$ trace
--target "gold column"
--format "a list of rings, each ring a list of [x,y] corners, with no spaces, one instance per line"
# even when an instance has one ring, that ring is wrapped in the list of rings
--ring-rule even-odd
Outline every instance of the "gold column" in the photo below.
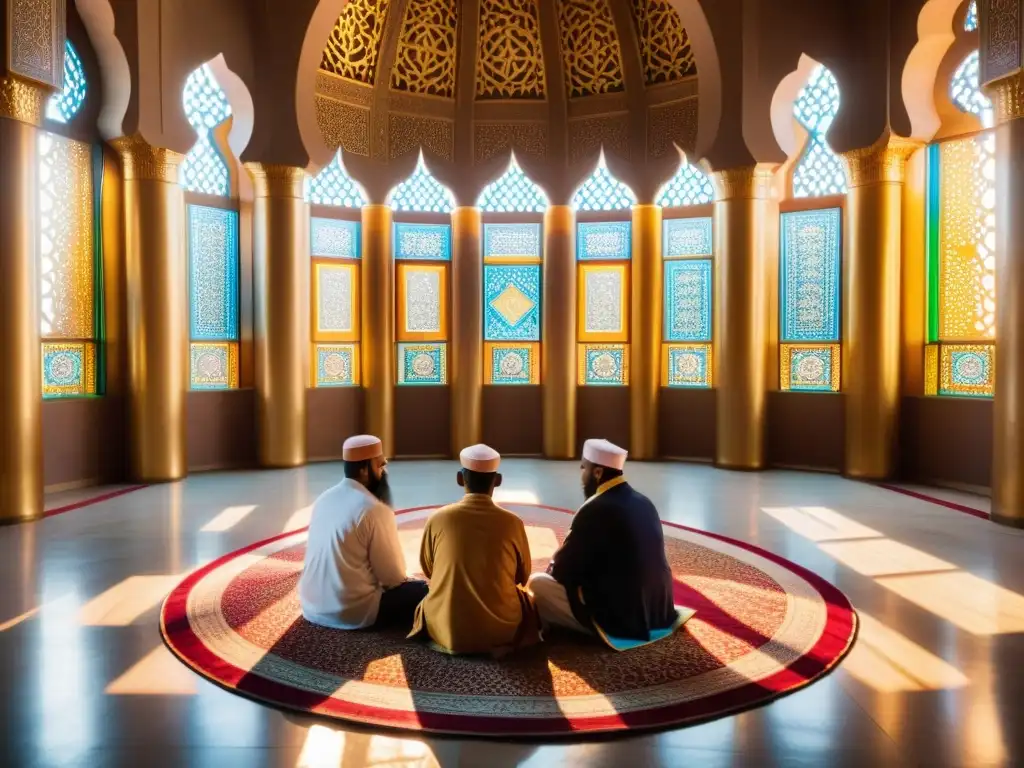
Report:
[[[118,138],[112,143],[121,155],[124,175],[126,276],[131,451],[132,475],[141,482],[162,482],[180,479],[187,474],[186,435],[186,393],[188,382],[188,302],[183,191],[178,182],[178,168],[184,156],[167,149],[152,146],[139,136]]]
[[[991,85],[989,91],[994,96],[997,118],[996,141],[996,260],[997,289],[993,475],[992,480],[992,520],[1007,525],[1024,528],[1024,331],[1024,220],[1021,216],[1021,207],[1024,203],[1024,85],[1020,71]]]
[[[245,167],[254,181],[253,224],[254,348],[256,361],[255,371],[260,464],[264,467],[282,468],[299,466],[306,462],[306,409],[307,365],[310,342],[308,299],[309,251],[309,211],[303,195],[304,169],[287,165],[246,163]]]
[[[476,207],[458,207],[452,212],[453,246],[452,308],[450,356],[452,362],[450,383],[452,456],[457,456],[462,448],[479,443],[482,438],[482,383],[483,379],[482,262],[481,242],[482,218],[480,209]]]
[[[662,315],[662,207],[643,203],[632,208],[632,271],[630,345],[630,458],[642,460],[655,459],[659,453],[659,409]]]
[[[0,523],[30,520],[41,516],[43,509],[43,468],[41,422],[40,293],[37,239],[37,132],[48,90],[9,75],[0,79],[0,244],[0,390]]]
[[[768,368],[769,328],[768,269],[777,263],[778,244],[777,240],[778,202],[772,193],[774,166],[759,164],[715,172],[714,234],[715,274],[714,348],[716,395],[716,464],[722,468],[753,470],[764,467],[765,406]]]
[[[567,205],[548,206],[544,220],[543,290],[542,303],[542,363],[544,456],[554,459],[570,459],[576,456],[576,364],[577,360],[576,337],[576,297],[575,218],[573,208]]]
[[[844,153],[850,180],[846,209],[842,376],[845,405],[845,475],[870,481],[888,478],[894,470],[900,393],[902,201],[906,160],[919,145],[911,141],[887,136],[873,146]]]
[[[388,205],[372,204],[362,208],[362,311],[361,344],[363,385],[365,394],[365,431],[382,439],[385,456],[392,456],[394,451],[394,424],[395,348],[394,275],[392,245],[392,211]]]

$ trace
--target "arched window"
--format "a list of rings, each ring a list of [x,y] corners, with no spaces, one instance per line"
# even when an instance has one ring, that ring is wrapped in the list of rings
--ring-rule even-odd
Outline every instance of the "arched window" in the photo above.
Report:
[[[347,173],[339,150],[331,162],[326,166],[310,181],[308,199],[313,204],[358,209],[369,203],[369,199],[361,186]]]
[[[311,249],[312,323],[312,379],[314,387],[355,386],[360,385],[360,326],[361,320],[359,296],[361,273],[361,208],[370,202],[363,189],[346,171],[339,151],[335,158],[311,180],[309,190],[310,202],[325,209],[315,212],[311,219],[310,242]]]
[[[99,375],[103,351],[96,319],[98,298],[96,231],[97,187],[94,183],[94,170],[101,157],[99,149],[88,144],[42,130],[38,138],[38,205],[37,256],[40,269],[42,392],[44,398],[96,395],[103,391]],[[70,123],[79,112],[84,102],[88,87],[80,57],[72,44],[65,43],[64,90],[49,99],[46,109],[46,119],[55,123]]]
[[[826,134],[839,110],[840,98],[838,83],[833,74],[823,65],[819,65],[811,74],[807,83],[799,93],[794,104],[794,117],[808,133],[807,144],[793,171],[792,180],[793,196],[797,198],[844,194],[847,190],[846,172],[840,159],[830,148],[826,139]]]
[[[706,208],[700,210],[702,215],[693,215],[694,206],[705,206],[713,201],[713,189],[709,178],[696,166],[684,160],[677,172],[665,185],[656,198],[656,203],[664,207],[663,236],[663,332],[662,385],[672,387],[710,387],[712,383],[712,303],[713,281],[712,219]]]
[[[451,192],[430,173],[421,154],[414,172],[409,177],[394,188],[389,195],[387,202],[396,211],[424,212],[446,214],[450,214],[455,205],[455,199]]]
[[[478,205],[483,212],[530,212],[543,213],[549,205],[547,197],[541,188],[526,176],[516,161],[513,154],[508,170],[499,178],[484,188],[478,200]]]
[[[447,340],[449,321],[449,266],[451,258],[451,223],[449,215],[455,206],[453,194],[430,174],[421,155],[413,174],[394,188],[387,199],[396,212],[393,236],[395,270],[397,318],[396,329],[397,381],[398,385],[447,385]]]
[[[927,248],[928,322],[925,355],[925,393],[929,395],[988,397],[994,394],[996,287],[995,136],[991,129],[994,123],[992,104],[979,87],[979,51],[973,51],[956,67],[949,86],[950,100],[963,112],[978,117],[981,130],[928,146]],[[972,2],[965,19],[964,33],[976,35],[978,11]]]
[[[631,249],[631,221],[629,210],[638,200],[632,190],[610,174],[602,155],[595,170],[582,184],[573,197],[573,205],[579,212],[576,243],[578,298],[577,306],[578,380],[579,385],[626,386],[629,382],[629,341]]]
[[[75,48],[70,41],[65,41],[64,71],[64,86],[62,92],[51,96],[47,103],[45,117],[49,120],[60,123],[67,123],[71,121],[81,108],[85,100],[87,89],[87,83],[82,62]]]
[[[230,173],[226,163],[215,143],[213,130],[231,116],[231,108],[226,95],[217,82],[209,64],[204,64],[188,76],[183,92],[183,104],[186,117],[197,135],[197,141],[185,158],[180,169],[179,181],[186,190],[225,197],[230,195]]]

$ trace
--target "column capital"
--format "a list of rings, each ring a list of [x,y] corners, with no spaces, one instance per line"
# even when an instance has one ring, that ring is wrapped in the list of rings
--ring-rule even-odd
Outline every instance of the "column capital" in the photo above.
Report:
[[[753,165],[717,170],[711,173],[712,182],[715,190],[715,201],[734,199],[767,199],[771,197],[775,180],[775,175],[778,165],[771,163],[760,163]]]
[[[42,124],[43,113],[46,102],[53,90],[51,87],[38,83],[25,80],[13,75],[9,74],[0,78],[0,118],[12,119],[38,127]]]
[[[306,174],[304,168],[280,164],[250,162],[243,165],[254,181],[255,197],[272,197],[277,198],[290,197],[304,199],[303,188]]]
[[[185,156],[172,150],[151,145],[139,134],[114,139],[108,143],[121,155],[125,180],[150,180],[178,184],[178,168]]]
[[[905,176],[906,161],[915,151],[923,146],[921,142],[889,134],[886,134],[872,145],[846,152],[841,155],[848,171],[850,188],[885,183],[903,184]]]

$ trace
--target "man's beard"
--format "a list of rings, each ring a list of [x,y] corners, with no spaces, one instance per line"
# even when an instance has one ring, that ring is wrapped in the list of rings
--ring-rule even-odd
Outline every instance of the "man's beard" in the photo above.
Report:
[[[368,489],[374,496],[387,505],[391,506],[391,490],[389,485],[387,472],[383,471],[378,479],[371,471],[370,475]]]
[[[583,484],[583,493],[585,498],[588,499],[596,493],[599,486],[598,480],[591,474]]]

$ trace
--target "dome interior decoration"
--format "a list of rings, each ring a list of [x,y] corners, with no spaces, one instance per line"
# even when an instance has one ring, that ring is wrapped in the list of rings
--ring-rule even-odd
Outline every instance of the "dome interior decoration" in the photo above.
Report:
[[[614,177],[607,168],[603,152],[597,166],[589,177],[587,177],[577,190],[573,197],[572,204],[576,210],[585,211],[606,211],[626,209],[637,203],[636,195],[627,185]]]
[[[620,46],[613,17],[607,0],[558,0],[560,38],[567,93],[569,97],[575,97],[623,91],[625,87]]]
[[[507,172],[483,189],[477,204],[485,212],[532,212],[543,213],[549,205],[548,198],[541,188],[523,172],[513,155]]]
[[[70,41],[65,41],[64,72],[64,85],[61,93],[53,95],[47,102],[45,117],[49,120],[60,123],[69,123],[79,111],[84,103],[87,91],[87,82],[81,60],[76,50]]]
[[[415,170],[409,177],[397,185],[389,194],[387,202],[395,211],[407,211],[441,213],[450,213],[456,204],[453,194],[432,175],[426,165],[421,153]]]
[[[209,64],[203,64],[188,76],[183,91],[183,106],[187,120],[197,134],[197,141],[186,156],[180,167],[179,178],[181,186],[190,191],[222,196],[230,195],[230,176],[227,164],[214,142],[213,129],[230,117],[232,112],[227,96],[217,82]]]
[[[838,81],[827,67],[819,64],[811,74],[806,84],[799,93],[794,104],[794,117],[809,134],[806,147],[793,172],[793,195],[798,198],[845,194],[847,190],[846,172],[840,159],[830,148],[825,136],[839,110],[840,96]]]
[[[377,63],[390,0],[350,0],[343,10],[331,32],[323,53],[320,69],[347,79],[366,84],[374,84]]]
[[[667,208],[706,204],[713,202],[714,192],[710,179],[700,168],[685,159],[673,177],[663,186],[655,200],[656,204]]]
[[[311,203],[315,204],[358,209],[369,204],[369,199],[362,187],[348,174],[345,168],[339,151],[328,165],[323,168],[309,183],[309,191],[308,198]]]
[[[409,0],[402,25],[396,57],[391,73],[390,85],[392,89],[406,92],[450,98],[454,98],[457,65],[458,13],[457,0]]]
[[[541,99],[545,97],[546,89],[537,0],[481,0],[478,33],[477,66],[475,93],[478,99],[509,99],[514,98]]]
[[[697,74],[695,60],[687,33],[678,14],[667,0],[632,0],[631,5],[639,46],[646,84],[651,85],[674,81]]]

